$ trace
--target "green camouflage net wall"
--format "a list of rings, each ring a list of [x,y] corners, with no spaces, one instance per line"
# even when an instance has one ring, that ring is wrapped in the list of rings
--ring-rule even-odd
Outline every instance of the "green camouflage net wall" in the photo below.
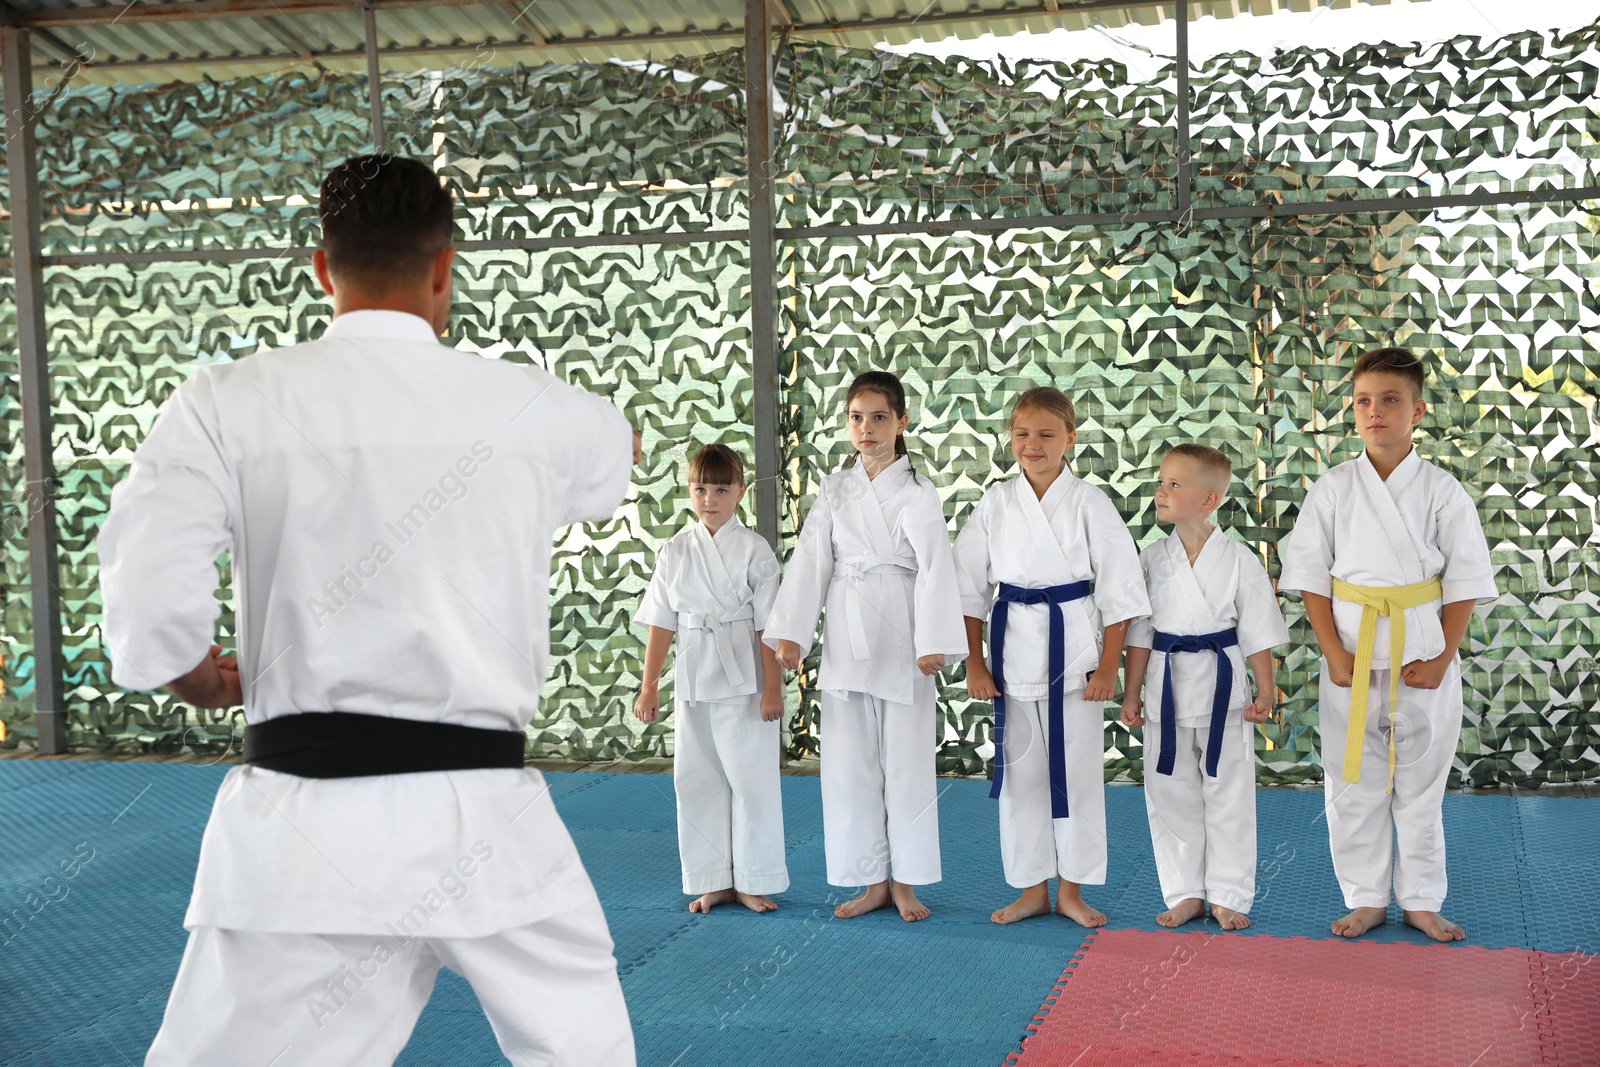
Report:
[[[1141,226],[1130,214],[1173,207],[1173,82],[1129,83],[1120,65],[944,61],[795,43],[780,58],[780,226],[805,227],[1102,212],[1100,228],[880,236],[817,234],[779,242],[786,548],[823,475],[849,458],[839,410],[847,380],[869,366],[895,369],[913,394],[912,453],[943,493],[954,532],[987,483],[1012,471],[1004,427],[1012,394],[1050,380],[1072,392],[1081,413],[1075,470],[1111,491],[1141,544],[1157,537],[1147,486],[1163,448],[1183,437],[1229,450],[1240,474],[1221,519],[1273,567],[1310,479],[1349,451],[1346,370],[1358,350],[1393,341],[1426,351],[1436,367],[1419,449],[1460,476],[1477,499],[1495,553],[1502,598],[1468,636],[1468,717],[1457,772],[1472,783],[1567,781],[1600,776],[1600,543],[1594,529],[1600,217],[1585,203],[1280,219],[1223,218]],[[671,735],[628,716],[643,639],[627,625],[659,544],[680,526],[684,453],[691,440],[750,446],[747,255],[741,241],[464,255],[456,342],[498,358],[531,359],[616,398],[645,432],[648,460],[619,519],[569,533],[559,548],[551,682],[530,751],[583,759],[664,754]],[[1600,184],[1600,30],[1570,34],[1216,58],[1193,74],[1197,207]],[[462,68],[386,81],[385,104],[395,149],[437,162],[463,199],[462,236],[490,240],[744,227],[742,68],[735,52],[655,67],[611,65],[503,70]],[[49,277],[67,640],[75,743],[96,747],[224,747],[235,724],[109,687],[98,637],[93,538],[110,489],[161,401],[192,366],[316,334],[327,316],[300,259],[52,270]],[[311,78],[63,95],[40,131],[48,252],[303,246],[315,240],[314,185],[328,165],[365,148],[364,85],[359,79]],[[1262,781],[1316,780],[1315,665],[1297,601],[1285,601],[1295,639],[1278,672],[1286,721],[1258,733]],[[32,728],[20,446],[6,437],[5,718],[22,737]],[[982,774],[991,753],[989,705],[969,702],[957,668],[942,689],[941,770]],[[1142,775],[1139,742],[1107,715],[1107,774]],[[794,753],[815,751],[815,673],[804,674],[791,733]]]

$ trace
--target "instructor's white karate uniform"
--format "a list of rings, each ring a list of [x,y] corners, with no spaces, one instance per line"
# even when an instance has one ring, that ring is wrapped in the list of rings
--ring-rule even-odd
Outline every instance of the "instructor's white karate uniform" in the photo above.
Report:
[[[1447,890],[1441,802],[1461,731],[1463,696],[1458,657],[1435,690],[1417,690],[1400,683],[1397,711],[1389,708],[1390,671],[1442,654],[1445,644],[1440,615],[1442,604],[1470,600],[1488,604],[1498,597],[1488,548],[1475,507],[1460,483],[1449,473],[1420,458],[1414,450],[1383,480],[1364,453],[1325,472],[1308,492],[1293,531],[1281,549],[1280,592],[1297,594],[1307,591],[1332,597],[1332,578],[1363,586],[1403,586],[1439,577],[1443,598],[1405,611],[1404,663],[1389,663],[1389,618],[1378,618],[1359,783],[1343,781],[1351,689],[1333,685],[1324,664],[1318,691],[1326,812],[1333,863],[1348,907],[1385,907],[1393,897],[1404,910],[1439,911]],[[1334,598],[1332,608],[1340,639],[1354,653],[1363,607]],[[1395,726],[1396,763],[1392,792],[1387,790],[1390,716]]]
[[[1290,639],[1268,575],[1255,551],[1215,528],[1191,567],[1184,544],[1176,533],[1147,547],[1140,556],[1153,613],[1131,624],[1127,646],[1151,648],[1154,633],[1203,635],[1233,628],[1239,644],[1224,650],[1233,671],[1216,777],[1205,774],[1218,659],[1214,651],[1171,653],[1176,742],[1171,775],[1161,775],[1163,700],[1168,653],[1152,651],[1145,679],[1144,790],[1158,875],[1167,907],[1195,897],[1247,915],[1254,901],[1257,852],[1253,726],[1243,720],[1242,709],[1253,700],[1247,656],[1285,644]]]
[[[860,462],[826,477],[805,521],[762,638],[769,646],[788,639],[809,651],[824,604],[827,610],[820,672],[823,814],[829,883],[840,886],[867,886],[890,878],[915,886],[940,880],[936,777],[937,714],[935,677],[920,675],[915,660],[925,655],[964,656],[965,639],[946,523],[936,489],[902,457],[871,479]]]
[[[519,731],[535,712],[546,674],[551,544],[559,526],[610,518],[628,488],[632,434],[613,406],[534,369],[441,347],[427,321],[401,312],[357,311],[338,316],[318,341],[201,369],[174,392],[117,488],[99,540],[105,635],[118,685],[150,689],[192,670],[206,655],[217,615],[215,558],[231,550],[241,679],[248,722],[333,710]],[[191,937],[148,1065],[238,1064],[244,1051],[281,1066],[389,1064],[405,1043],[442,963],[473,984],[505,1054],[514,1064],[632,1064],[632,1039],[604,914],[538,770],[494,769],[331,779],[309,779],[246,765],[227,772],[205,832],[186,925]]]
[[[680,854],[684,893],[701,894],[729,888],[765,896],[788,888],[779,771],[782,722],[762,722],[760,711],[763,675],[756,634],[764,628],[779,586],[779,564],[767,541],[731,516],[714,536],[697,520],[669,540],[657,554],[656,569],[642,599],[635,623],[675,631],[677,648],[674,681],[674,773]]]
[[[1107,862],[1104,786],[1104,704],[1081,698],[1088,677],[1098,665],[1105,627],[1148,614],[1150,610],[1135,545],[1116,507],[1104,492],[1064,469],[1040,500],[1024,476],[1001,482],[986,491],[956,539],[955,552],[964,615],[987,620],[1000,583],[1041,589],[1086,580],[1095,583],[1092,595],[1064,604],[1064,690],[1063,730],[1069,816],[1052,819],[1048,762],[1049,604],[1011,604],[1004,646],[1005,729],[999,819],[1002,859],[1008,884],[1023,889],[1057,876],[1079,884],[1104,884]]]

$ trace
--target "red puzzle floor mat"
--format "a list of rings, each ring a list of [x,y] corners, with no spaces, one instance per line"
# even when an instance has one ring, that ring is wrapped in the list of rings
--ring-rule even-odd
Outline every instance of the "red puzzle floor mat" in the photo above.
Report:
[[[1352,1067],[1363,1064],[1408,1067],[1600,1067],[1600,956],[1466,946],[1391,944],[1106,929],[1089,937],[1007,1062],[1022,1067],[1270,1067]]]

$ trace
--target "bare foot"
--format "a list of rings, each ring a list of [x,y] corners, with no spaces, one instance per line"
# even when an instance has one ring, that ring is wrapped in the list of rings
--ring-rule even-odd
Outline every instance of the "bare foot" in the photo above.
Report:
[[[888,881],[868,886],[857,896],[835,907],[834,914],[836,918],[847,919],[887,906],[891,901]]]
[[[1157,924],[1169,928],[1179,927],[1203,915],[1205,911],[1205,901],[1200,898],[1185,898],[1175,905],[1159,914],[1156,919]]]
[[[1404,910],[1402,913],[1404,922],[1419,930],[1431,938],[1443,942],[1447,942],[1465,939],[1466,935],[1461,927],[1445,919],[1437,912]]]
[[[893,900],[903,920],[909,922],[915,922],[926,918],[931,914],[930,909],[919,901],[912,886],[893,880],[891,887]]]
[[[1063,879],[1060,883],[1057,895],[1056,912],[1088,928],[1097,928],[1104,925],[1106,921],[1105,915],[1082,900],[1080,886]]]
[[[704,894],[689,904],[689,911],[699,913],[707,913],[716,905],[732,902],[737,899],[737,895],[733,889],[729,888]]]
[[[756,913],[762,913],[777,910],[777,904],[766,896],[741,892],[736,892],[737,901]]]
[[[1250,921],[1247,915],[1238,912],[1214,903],[1210,907],[1210,913],[1225,931],[1246,929],[1250,926]]]
[[[1387,909],[1378,907],[1357,907],[1345,916],[1329,925],[1331,932],[1341,937],[1352,938],[1358,937],[1372,929],[1385,923],[1387,916]]]
[[[1043,882],[1023,890],[1016,901],[993,912],[990,919],[994,923],[1004,925],[1035,916],[1047,914],[1052,910],[1048,890],[1048,882]]]

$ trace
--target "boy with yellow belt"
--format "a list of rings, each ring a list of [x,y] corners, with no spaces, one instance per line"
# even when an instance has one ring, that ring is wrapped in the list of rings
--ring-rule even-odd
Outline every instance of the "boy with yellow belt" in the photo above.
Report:
[[[1362,355],[1352,371],[1354,418],[1365,452],[1329,470],[1311,487],[1281,554],[1280,592],[1301,594],[1323,658],[1319,694],[1326,814],[1333,862],[1349,913],[1330,925],[1334,934],[1354,938],[1385,922],[1391,884],[1405,921],[1440,942],[1464,939],[1464,930],[1439,914],[1447,889],[1441,803],[1462,726],[1463,696],[1458,650],[1476,606],[1497,598],[1488,548],[1474,504],[1455,477],[1417,456],[1410,436],[1425,414],[1423,364],[1405,349],[1385,348]]]

